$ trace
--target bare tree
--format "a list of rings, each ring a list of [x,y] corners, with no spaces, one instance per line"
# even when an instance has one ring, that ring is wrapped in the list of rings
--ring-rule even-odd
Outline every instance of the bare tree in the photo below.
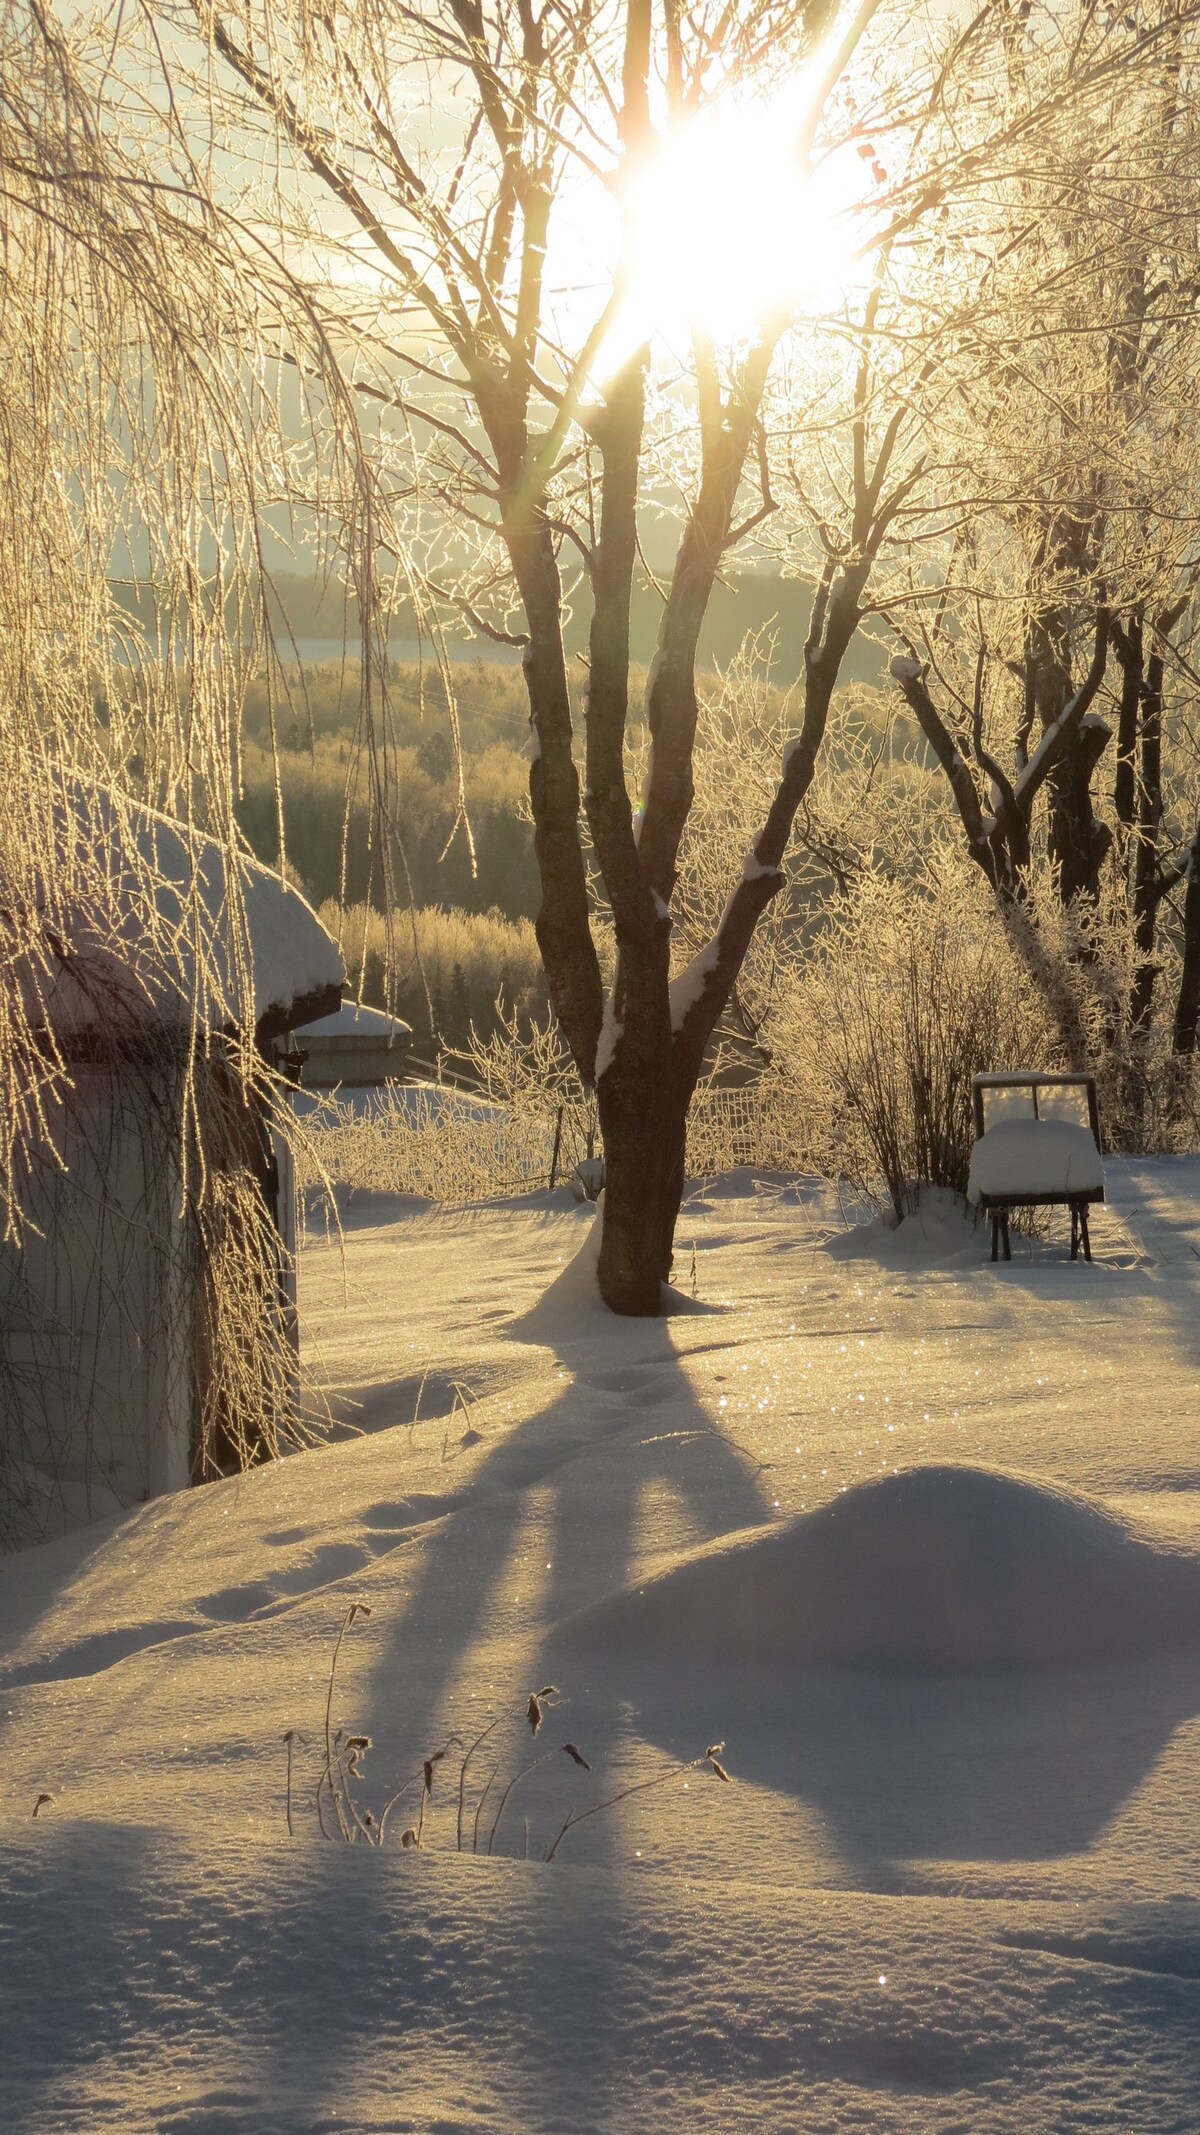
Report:
[[[696,7],[596,0],[580,8],[456,0],[443,7],[223,6],[195,0],[201,47],[186,126],[236,150],[239,172],[260,158],[256,213],[289,261],[302,261],[357,391],[377,407],[394,531],[420,559],[425,592],[482,634],[520,647],[530,703],[532,815],[543,892],[537,931],[556,1016],[584,1083],[596,1088],[608,1167],[599,1285],[617,1312],[657,1312],[683,1183],[687,1110],[705,1053],[761,914],[778,892],[793,820],[812,779],[841,663],[862,618],[865,588],[922,472],[904,448],[905,399],[879,420],[880,358],[890,351],[895,384],[910,366],[919,313],[900,244],[934,214],[959,174],[985,184],[1011,133],[999,100],[974,125],[946,124],[940,86],[957,28],[927,36],[911,15],[873,0]],[[772,394],[785,354],[801,344],[836,383],[847,446],[845,522],[818,555],[799,724],[744,863],[735,862],[718,925],[682,970],[672,971],[672,901],[694,787],[698,638],[714,584],[735,543],[752,538],[776,507],[776,475],[798,426]],[[850,161],[861,221],[842,233],[843,273],[828,332],[782,274],[736,331],[721,333],[694,286],[666,358],[645,312],[647,224],[667,212],[654,180],[683,144],[711,141],[722,188],[735,188],[753,138],[790,109],[789,141],[758,204],[742,206],[743,249],[766,217],[783,218],[774,255],[789,258],[789,224],[835,220],[820,184]],[[661,579],[662,616],[643,709],[650,751],[640,799],[630,792],[630,596],[641,570]],[[591,602],[580,762],[562,623],[577,594]],[[591,928],[593,866],[617,936],[616,980],[606,997]],[[664,562],[662,522],[672,490],[682,496],[672,557]],[[870,247],[886,264],[867,286],[852,265]],[[740,147],[720,130],[725,114],[741,115]],[[818,441],[827,423],[818,392],[811,411]],[[655,255],[669,279],[671,230]]]
[[[538,937],[557,1021],[585,1085],[595,1086],[608,1163],[600,1289],[617,1312],[657,1312],[682,1188],[688,1102],[760,916],[778,893],[795,817],[811,784],[842,662],[869,606],[886,613],[900,595],[886,562],[948,458],[920,438],[946,410],[945,365],[989,296],[986,274],[1021,237],[1020,186],[1056,148],[1067,108],[1094,125],[1133,59],[1164,46],[1160,27],[1083,12],[1072,27],[1027,9],[932,23],[899,0],[649,1],[420,0],[409,5],[152,0],[121,30],[127,71],[139,39],[161,39],[181,92],[168,111],[172,158],[220,190],[225,213],[299,283],[361,406],[371,411],[383,491],[373,538],[431,607],[521,651],[531,715],[530,793],[542,893]],[[698,640],[714,584],[736,544],[759,540],[787,480],[800,497],[831,483],[791,564],[812,582],[812,609],[797,727],[744,861],[731,855],[726,897],[711,936],[673,970],[673,899],[694,790]],[[732,248],[773,264],[738,323],[715,319],[704,298],[732,224]],[[663,609],[643,707],[630,698],[630,602],[639,573],[659,582]],[[592,610],[585,681],[573,690],[563,620],[576,598]],[[592,930],[598,902],[616,931],[615,979],[605,988]],[[640,797],[632,791],[629,742],[641,711],[650,742]],[[681,185],[703,197],[706,227],[687,240],[677,200]],[[757,156],[783,117],[787,140],[772,165]],[[673,286],[677,318],[665,326],[657,281]],[[1047,724],[1070,739],[1066,694]]]
[[[1189,640],[1200,548],[1194,394],[1197,256],[1194,213],[1196,21],[1191,9],[1151,9],[1122,25],[1132,38],[1120,80],[1113,79],[1102,126],[1095,105],[1065,103],[1047,134],[1041,162],[1018,162],[996,202],[972,367],[957,379],[961,429],[939,574],[911,585],[894,618],[904,651],[891,668],[954,798],[966,847],[996,890],[1057,1003],[1066,1051],[1081,1063],[1090,1042],[1071,989],[1037,940],[1029,901],[1035,857],[1045,856],[1063,907],[1075,912],[1079,967],[1094,959],[1095,917],[1110,907],[1124,911],[1134,959],[1124,998],[1104,1008],[1106,1040],[1138,1047],[1149,1033],[1158,962],[1155,938],[1164,901],[1189,876],[1196,815],[1178,748],[1164,752],[1170,681],[1190,695]],[[1043,98],[1046,54],[1005,55],[1008,90],[1017,105]],[[1070,50],[1073,68],[1112,25],[1081,19]],[[1176,1018],[1177,1044],[1187,1044],[1188,1015]],[[1165,762],[1177,781],[1171,798],[1164,789]]]

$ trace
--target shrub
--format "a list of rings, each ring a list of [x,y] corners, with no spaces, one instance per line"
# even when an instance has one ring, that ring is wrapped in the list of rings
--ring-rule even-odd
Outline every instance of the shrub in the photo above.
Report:
[[[870,1193],[884,1192],[899,1219],[911,1209],[921,1185],[938,1185],[965,1192],[972,1133],[970,1085],[973,1074],[1000,1065],[1059,1066],[1054,1029],[994,910],[957,857],[939,854],[919,889],[869,873],[856,887],[820,941],[782,989],[769,1027],[774,1059],[772,1074],[791,1094],[795,1107],[810,1121],[823,1168]]]

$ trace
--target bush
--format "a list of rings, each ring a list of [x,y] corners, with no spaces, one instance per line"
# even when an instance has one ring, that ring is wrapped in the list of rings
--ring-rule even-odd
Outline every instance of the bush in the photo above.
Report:
[[[820,942],[792,971],[770,1021],[774,1078],[786,1087],[802,1117],[808,1118],[822,1168],[890,1201],[898,1219],[913,1207],[919,1187],[937,1184],[965,1193],[972,1135],[971,1076],[997,1066],[1060,1066],[1054,1027],[986,897],[967,873],[968,863],[940,854],[920,889],[871,874],[859,883]]]

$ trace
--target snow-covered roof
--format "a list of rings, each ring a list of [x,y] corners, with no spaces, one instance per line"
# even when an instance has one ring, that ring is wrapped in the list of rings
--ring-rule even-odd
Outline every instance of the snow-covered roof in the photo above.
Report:
[[[20,976],[32,1017],[63,1035],[121,1022],[187,1028],[195,1019],[213,1028],[243,1025],[250,1007],[256,1026],[268,1015],[286,1027],[288,1011],[340,988],[345,974],[340,951],[304,898],[265,866],[242,854],[229,855],[217,841],[148,809],[132,807],[110,791],[71,780],[53,809],[51,845],[32,893],[44,919],[44,951],[26,959]]]
[[[352,999],[345,999],[337,1011],[305,1024],[297,1029],[296,1034],[301,1040],[318,1039],[364,1038],[376,1041],[391,1038],[401,1041],[411,1036],[411,1026],[401,1019]]]

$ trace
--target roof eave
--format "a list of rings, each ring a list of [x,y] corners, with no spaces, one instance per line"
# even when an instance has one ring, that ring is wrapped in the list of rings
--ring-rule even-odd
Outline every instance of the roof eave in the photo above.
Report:
[[[272,1042],[304,1024],[337,1012],[342,1003],[343,985],[339,981],[295,997],[288,1006],[270,1006],[258,1020],[255,1035],[258,1048],[265,1052]]]

